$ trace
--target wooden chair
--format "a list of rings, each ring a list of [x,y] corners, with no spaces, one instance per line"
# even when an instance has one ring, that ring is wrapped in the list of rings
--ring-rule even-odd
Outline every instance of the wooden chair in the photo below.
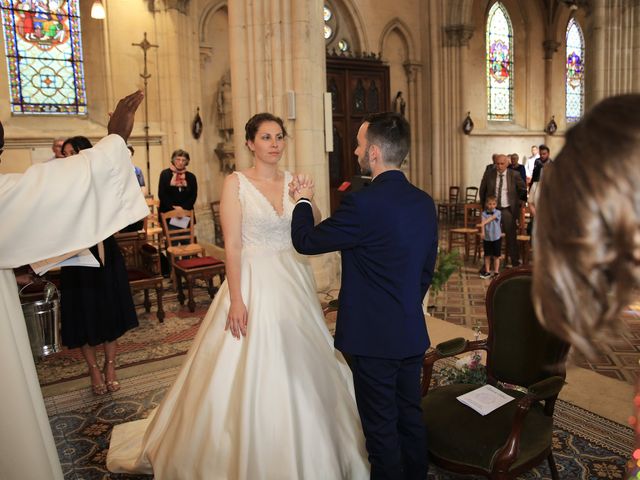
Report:
[[[440,219],[442,213],[446,219],[450,221],[454,218],[456,206],[458,202],[460,186],[449,186],[449,194],[448,201],[438,204],[438,219]]]
[[[206,256],[204,248],[196,242],[194,231],[193,221],[189,221],[189,225],[185,228],[170,228],[170,219],[185,216],[193,220],[193,211],[183,211],[184,213],[174,210],[167,212],[161,213],[162,224],[166,245],[166,249],[172,269],[172,278],[178,293],[178,300],[183,306],[185,298],[183,291],[182,279],[186,280],[188,292],[188,307],[191,312],[195,311],[195,302],[193,296],[193,289],[196,279],[202,279],[207,281],[209,297],[213,298],[217,290],[213,284],[213,278],[218,276],[221,284],[224,279],[225,273],[225,266],[223,261],[211,256]]]
[[[159,200],[155,200],[152,198],[146,198],[147,204],[150,210],[150,214],[145,218],[144,229],[146,233],[148,242],[160,250],[163,242],[163,230],[158,215]]]
[[[456,220],[463,215],[464,211],[464,205],[471,203],[477,203],[478,199],[477,200],[478,192],[478,187],[466,187],[465,190],[464,202],[456,204],[455,215]]]
[[[553,416],[556,399],[564,384],[565,374],[565,361],[569,346],[542,328],[536,317],[531,296],[531,269],[527,266],[506,270],[490,284],[486,297],[486,306],[488,318],[488,338],[476,342],[458,338],[441,343],[425,356],[423,365],[422,404],[424,422],[428,431],[429,458],[436,465],[459,474],[474,474],[497,480],[514,479],[547,459],[553,480],[559,478],[552,451]],[[465,384],[454,384],[429,389],[434,363],[438,360],[476,350],[486,350],[487,382],[515,399],[484,417],[456,399],[459,396],[476,389],[479,385]]]
[[[478,240],[480,232],[479,228],[481,208],[479,203],[469,203],[464,205],[463,213],[464,217],[464,222],[463,227],[457,228],[452,228],[449,230],[448,245],[448,249],[450,252],[454,246],[464,246],[464,260],[468,260],[471,245],[474,244],[476,253],[474,258],[478,251]]]
[[[518,246],[520,253],[520,258],[523,264],[528,264],[530,259],[531,245],[531,237],[527,232],[528,223],[531,219],[531,212],[529,206],[522,206],[520,209],[517,237]]]
[[[156,292],[157,306],[157,317],[160,322],[163,322],[165,315],[163,307],[163,279],[160,267],[160,255],[157,248],[147,243],[147,237],[143,230],[138,232],[119,232],[114,235],[125,261],[129,283],[132,291],[144,290],[144,306],[146,311],[150,313],[151,303],[149,295],[149,289],[153,288]]]
[[[224,239],[223,234],[220,217],[220,201],[215,201],[210,203],[210,206],[212,213],[214,225],[215,242],[218,247],[224,248]]]

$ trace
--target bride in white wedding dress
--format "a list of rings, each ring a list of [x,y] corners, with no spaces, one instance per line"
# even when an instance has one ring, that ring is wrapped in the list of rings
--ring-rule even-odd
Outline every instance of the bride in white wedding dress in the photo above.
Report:
[[[113,472],[154,474],[156,480],[202,479],[223,480],[363,480],[369,478],[369,467],[349,369],[340,353],[335,350],[317,298],[315,284],[307,259],[294,251],[290,237],[290,221],[294,204],[287,194],[292,175],[277,168],[284,149],[286,132],[282,120],[269,114],[257,114],[245,126],[248,146],[254,154],[254,167],[228,176],[223,187],[221,211],[225,240],[227,280],[223,283],[202,323],[178,376],[159,406],[148,418],[116,426],[113,430],[106,467]]]

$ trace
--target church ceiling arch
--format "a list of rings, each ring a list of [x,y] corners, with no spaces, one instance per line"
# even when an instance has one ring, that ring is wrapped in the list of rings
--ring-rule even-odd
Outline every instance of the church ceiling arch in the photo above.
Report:
[[[402,20],[397,17],[387,23],[387,24],[382,31],[379,42],[378,48],[378,52],[384,52],[389,35],[394,31],[401,39],[405,49],[405,61],[410,61],[416,58],[415,43],[408,27]]]
[[[227,1],[210,0],[204,6],[199,17],[198,28],[198,34],[200,44],[205,44],[208,42],[209,22],[219,10],[227,10]]]

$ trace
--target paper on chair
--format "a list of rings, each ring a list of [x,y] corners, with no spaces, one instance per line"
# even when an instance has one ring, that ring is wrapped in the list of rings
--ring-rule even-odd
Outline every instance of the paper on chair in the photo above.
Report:
[[[460,402],[468,406],[484,416],[514,399],[515,398],[490,385],[484,385],[484,386],[457,397]]]
[[[101,265],[100,264],[90,251],[89,249],[82,249],[58,256],[43,260],[30,264],[31,267],[37,275],[41,275],[53,268],[65,266],[75,266],[98,267]]]
[[[189,224],[190,220],[190,217],[184,216],[186,217],[173,217],[169,220],[169,224],[179,228],[187,228]]]

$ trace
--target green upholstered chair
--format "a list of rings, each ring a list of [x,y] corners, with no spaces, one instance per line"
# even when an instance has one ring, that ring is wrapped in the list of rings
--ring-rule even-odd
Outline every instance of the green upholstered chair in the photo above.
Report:
[[[559,478],[551,450],[554,406],[565,379],[565,361],[569,346],[542,328],[536,318],[531,298],[531,270],[529,265],[505,271],[490,284],[486,299],[489,332],[486,340],[470,341],[459,338],[443,342],[425,356],[423,368],[423,414],[428,433],[428,445],[431,461],[444,469],[458,473],[479,475],[492,479],[512,479],[547,460],[554,480]],[[516,399],[483,417],[455,398],[474,389],[479,385],[459,384],[429,388],[434,361],[474,350],[485,350],[487,354],[487,375],[489,383]]]

